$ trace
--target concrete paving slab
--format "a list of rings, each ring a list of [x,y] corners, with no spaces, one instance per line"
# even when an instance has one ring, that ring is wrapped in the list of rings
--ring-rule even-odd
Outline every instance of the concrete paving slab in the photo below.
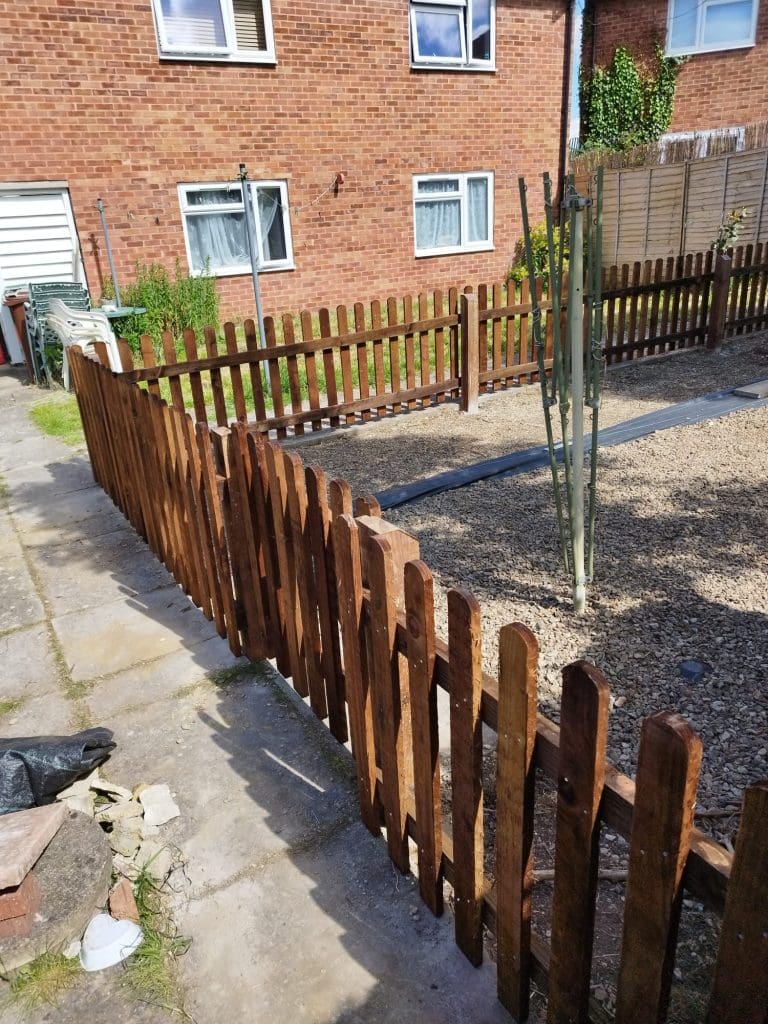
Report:
[[[58,616],[88,608],[100,607],[115,601],[175,585],[174,579],[133,530],[121,529],[95,538],[83,537],[67,545],[42,545],[30,550],[30,556],[41,581],[53,615]]]
[[[27,698],[57,691],[59,683],[58,671],[51,646],[47,628],[44,623],[14,632],[0,638],[0,662],[2,669],[0,676],[0,700],[7,699]]]
[[[111,717],[122,711],[142,707],[171,696],[181,689],[207,683],[208,674],[224,669],[247,664],[247,658],[235,659],[230,650],[227,641],[216,635],[192,648],[180,650],[155,661],[128,669],[108,678],[98,680],[93,692],[88,695],[87,702],[93,716],[98,719]]]
[[[351,764],[339,749],[330,747],[316,724],[307,721],[264,678],[251,678],[218,688],[210,685],[188,695],[108,718],[99,717],[99,723],[113,730],[118,745],[103,773],[108,779],[133,788],[139,783],[168,782],[183,817],[163,832],[164,838],[173,838],[187,857],[186,875],[195,893],[212,886],[219,886],[292,847],[306,843],[357,816]]]
[[[46,500],[41,497],[34,501],[18,499],[13,491],[7,507],[16,521],[19,530],[22,535],[32,532],[39,528],[46,528],[79,524],[88,517],[114,510],[115,506],[105,492],[99,487],[93,484],[89,487],[74,491]]]
[[[55,438],[43,436],[31,423],[25,422],[27,415],[23,410],[17,413],[18,419],[16,423],[4,421],[4,442],[0,450],[0,471],[7,472],[20,465],[44,464],[59,458],[69,458],[73,453],[73,449],[64,445]]]
[[[435,920],[420,902],[413,879],[400,876],[389,862],[384,842],[369,835],[361,824],[353,824],[332,839],[273,862],[266,871],[191,903],[180,916],[182,930],[194,940],[182,964],[182,976],[189,984],[189,1010],[200,1024],[216,1024],[225,1004],[229,1024],[269,1020],[271,1024],[401,1024],[409,1019],[424,1024],[509,1024],[509,1018],[496,1001],[494,971],[488,966],[476,971],[454,946],[451,917]],[[223,919],[231,923],[225,932],[217,924]]]
[[[182,1019],[177,1015],[171,1015],[165,1010],[134,998],[125,986],[124,965],[120,964],[101,972],[85,974],[78,978],[73,988],[65,993],[57,1004],[41,1006],[32,1011],[24,1011],[9,1004],[0,1007],[0,1024],[108,1024],[163,1024]],[[0,981],[0,999],[8,985]]]
[[[14,501],[18,503],[33,502],[39,498],[48,498],[95,486],[90,464],[87,458],[79,455],[60,461],[48,461],[41,463],[22,463],[5,470],[4,476],[14,495]]]
[[[44,617],[44,609],[24,560],[18,547],[10,545],[3,553],[2,568],[0,575],[0,633],[40,622]]]
[[[83,540],[84,536],[92,540],[121,529],[127,532],[133,532],[131,525],[117,509],[110,504],[110,508],[106,511],[66,524],[39,525],[22,533],[24,546],[29,550],[42,546],[68,546]]]
[[[48,694],[44,696],[25,700],[21,707],[14,710],[11,714],[0,716],[0,737],[9,738],[70,734],[75,731],[71,726],[70,718],[73,704],[64,697],[57,694]]]
[[[147,594],[124,598],[101,607],[96,615],[70,614],[54,618],[52,622],[73,679],[81,681],[116,672],[185,647],[193,648],[215,634],[215,626],[206,620],[177,586],[169,586]]]

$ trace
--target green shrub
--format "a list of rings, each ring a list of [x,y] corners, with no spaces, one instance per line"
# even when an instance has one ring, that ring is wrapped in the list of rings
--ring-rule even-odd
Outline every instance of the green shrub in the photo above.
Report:
[[[159,353],[162,333],[167,331],[173,335],[176,346],[180,349],[183,329],[192,328],[200,337],[204,327],[210,326],[218,331],[220,325],[219,298],[215,278],[208,271],[208,267],[198,276],[192,276],[182,268],[177,259],[173,278],[165,266],[156,263],[144,264],[137,262],[135,269],[135,280],[121,287],[121,299],[124,305],[146,307],[147,313],[125,317],[117,322],[116,334],[127,339],[134,353],[139,351],[141,334],[150,335]],[[114,291],[111,281],[106,281],[102,299],[114,299]]]
[[[547,230],[545,220],[531,227],[531,239],[536,276],[542,278],[546,285],[549,278],[549,264]],[[519,238],[515,250],[513,263],[508,273],[508,280],[514,280],[517,285],[528,279],[528,271],[524,238]],[[560,228],[555,226],[554,231],[555,252],[557,253],[560,240]],[[568,229],[566,224],[565,233],[565,260],[567,261],[569,253],[568,242]]]

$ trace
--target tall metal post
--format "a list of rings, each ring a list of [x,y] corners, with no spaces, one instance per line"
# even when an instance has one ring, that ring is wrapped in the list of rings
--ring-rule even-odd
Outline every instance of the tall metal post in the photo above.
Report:
[[[118,307],[122,306],[121,298],[114,263],[108,231],[106,221],[104,210],[104,205],[102,199],[98,197],[96,205],[100,215],[101,224],[105,242],[105,246],[115,295],[115,300]]]
[[[263,311],[260,289],[259,276],[260,261],[257,240],[257,228],[254,220],[253,211],[245,163],[240,163],[239,168],[239,178],[241,183],[245,220],[246,236],[250,258],[253,289],[256,307],[260,347],[267,348],[266,341]],[[266,396],[270,394],[267,366],[263,363],[262,367],[263,387]]]
[[[584,614],[586,599],[584,508],[584,389],[583,274],[584,216],[586,200],[577,196],[568,201],[572,211],[570,247],[571,260],[569,281],[568,334],[570,343],[573,405],[572,432],[572,511],[573,599],[575,614]]]

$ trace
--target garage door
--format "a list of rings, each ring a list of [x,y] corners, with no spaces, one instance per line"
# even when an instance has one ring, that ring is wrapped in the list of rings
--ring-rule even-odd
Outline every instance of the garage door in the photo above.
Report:
[[[32,282],[84,280],[68,190],[62,187],[4,187],[0,184],[0,276],[6,289],[13,288]]]

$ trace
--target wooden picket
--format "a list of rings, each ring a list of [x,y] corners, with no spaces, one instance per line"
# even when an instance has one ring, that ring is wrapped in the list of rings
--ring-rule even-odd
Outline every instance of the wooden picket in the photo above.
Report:
[[[532,984],[548,994],[548,1021],[606,1021],[606,1013],[589,993],[600,828],[609,827],[630,842],[624,933],[619,959],[616,1021],[666,1021],[680,905],[687,892],[724,918],[707,1023],[764,1022],[768,972],[765,937],[768,927],[768,782],[747,790],[735,857],[692,825],[701,744],[682,720],[671,712],[650,717],[643,728],[636,785],[605,761],[610,688],[596,668],[581,661],[565,668],[559,727],[536,711],[537,643],[520,623],[502,628],[498,682],[480,669],[480,605],[470,593],[457,588],[448,593],[448,643],[435,633],[434,582],[415,539],[383,520],[375,498],[353,495],[347,483],[326,476],[243,421],[213,428],[123,375],[73,349],[70,363],[95,478],[233,648],[254,658],[271,657],[341,744],[351,738],[361,819],[374,836],[385,830],[390,859],[402,873],[418,864],[419,892],[434,915],[443,912],[445,884],[452,888],[457,943],[473,964],[482,962],[486,930],[497,939],[498,999],[520,1022],[527,1016]],[[558,784],[551,943],[531,926],[536,771]],[[636,346],[643,342],[643,325],[665,317],[670,325],[691,323],[698,268],[694,260],[678,295],[666,305],[642,298],[649,266],[632,269],[621,317]],[[483,826],[484,727],[497,733],[495,850]],[[504,307],[495,319],[485,307],[490,370],[505,369],[504,334],[499,356],[497,323],[526,314]],[[438,688],[449,694],[450,787],[441,778]],[[735,303],[748,319],[765,278],[750,278]],[[262,364],[239,361],[243,399],[252,365],[260,381]],[[421,333],[414,325],[412,355],[421,354]],[[376,360],[368,384],[376,386]],[[183,376],[176,365],[166,376]]]

